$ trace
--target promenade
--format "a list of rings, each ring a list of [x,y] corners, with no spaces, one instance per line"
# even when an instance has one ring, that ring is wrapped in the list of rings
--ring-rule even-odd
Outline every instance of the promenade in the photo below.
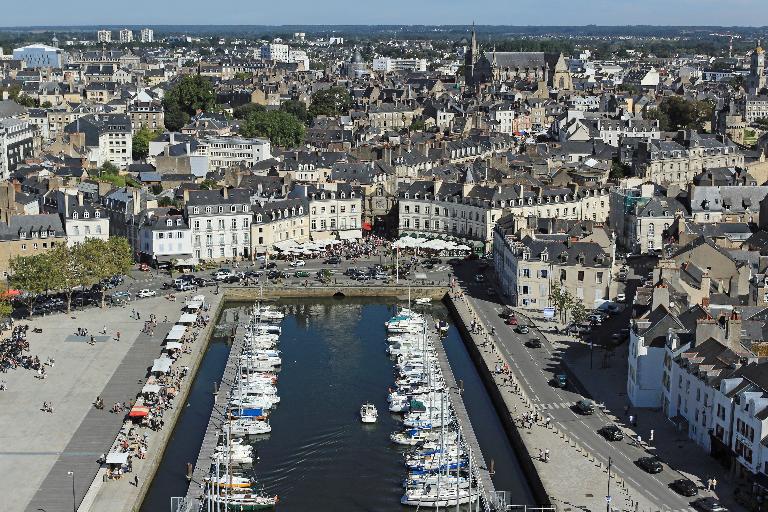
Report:
[[[180,294],[176,303],[160,297],[136,300],[121,308],[87,309],[69,315],[61,313],[17,323],[29,323],[30,352],[44,361],[50,357],[56,361],[42,380],[33,372],[18,368],[2,375],[8,389],[0,393],[0,404],[4,408],[0,420],[0,492],[4,495],[2,511],[69,511],[85,497],[99,471],[97,460],[101,454],[108,452],[122,425],[124,414],[114,414],[107,411],[113,402],[131,402],[141,388],[152,361],[160,355],[162,340],[179,313],[185,294]],[[152,336],[140,332],[152,312],[160,320]],[[85,328],[95,335],[94,345],[74,335],[78,328]],[[106,410],[96,410],[92,405],[97,396],[103,396]],[[42,401],[51,402],[54,413],[42,411]],[[136,501],[138,488],[132,486],[131,505]],[[150,447],[150,454],[162,450],[162,443]],[[140,319],[132,317],[132,308],[139,312]],[[133,467],[149,466],[144,460]],[[42,333],[34,333],[32,328],[42,329]],[[118,510],[111,502],[108,510]],[[106,335],[100,334],[106,326]]]

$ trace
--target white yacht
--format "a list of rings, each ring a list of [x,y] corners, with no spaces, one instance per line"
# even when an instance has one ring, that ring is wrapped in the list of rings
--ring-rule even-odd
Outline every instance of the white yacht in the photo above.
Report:
[[[472,503],[477,500],[477,493],[473,493],[468,489],[457,489],[454,487],[443,487],[442,483],[439,489],[435,486],[428,485],[423,487],[407,490],[401,499],[401,504],[411,506],[432,508],[441,507],[446,507]]]
[[[377,421],[378,413],[376,408],[372,403],[364,403],[360,410],[361,421],[364,423],[374,423]]]

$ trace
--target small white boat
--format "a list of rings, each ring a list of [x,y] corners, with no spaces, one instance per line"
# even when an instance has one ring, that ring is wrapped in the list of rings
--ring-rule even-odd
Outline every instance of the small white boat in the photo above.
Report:
[[[230,424],[230,431],[233,436],[245,436],[267,434],[271,432],[271,426],[268,420],[262,420],[251,417],[242,417],[231,421]]]
[[[361,421],[364,423],[374,423],[377,421],[378,413],[376,408],[373,404],[367,403],[361,407],[360,411]]]
[[[423,297],[421,298],[415,298],[414,302],[419,305],[430,305],[432,299],[428,297]]]

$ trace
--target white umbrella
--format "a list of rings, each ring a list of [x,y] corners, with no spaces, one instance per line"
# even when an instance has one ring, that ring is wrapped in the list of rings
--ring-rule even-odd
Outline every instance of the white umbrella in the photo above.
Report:
[[[456,250],[467,251],[471,250],[471,248],[467,246],[462,244],[463,245],[458,245],[456,248]]]

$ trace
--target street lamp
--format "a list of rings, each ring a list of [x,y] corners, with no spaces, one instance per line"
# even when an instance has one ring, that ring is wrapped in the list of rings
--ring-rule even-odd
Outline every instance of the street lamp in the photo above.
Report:
[[[75,490],[75,475],[74,471],[68,471],[67,473],[70,477],[71,475],[72,485],[72,490],[73,508],[73,512],[77,511],[76,503]]]
[[[608,476],[607,485],[606,506],[606,512],[610,512],[611,508],[611,504],[610,485],[612,460],[609,456],[608,463]]]

